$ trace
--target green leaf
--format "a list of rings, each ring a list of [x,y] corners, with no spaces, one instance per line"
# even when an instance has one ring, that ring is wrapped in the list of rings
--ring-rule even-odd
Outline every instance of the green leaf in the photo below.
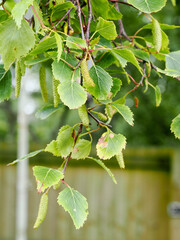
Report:
[[[173,72],[179,76],[180,76],[180,51],[175,51],[177,52],[172,52],[167,55],[166,56],[166,70],[171,70],[169,71],[173,70]]]
[[[8,166],[16,164],[16,163],[30,158],[35,156],[41,152],[45,151],[43,150],[45,149],[42,149],[35,151],[28,154],[18,159],[17,159],[14,161],[8,164]]]
[[[94,161],[102,167],[108,174],[112,179],[115,184],[117,184],[117,182],[113,174],[109,168],[107,167],[106,166],[101,160],[90,157],[87,158],[90,159]]]
[[[179,139],[180,139],[180,114],[174,118],[171,124],[171,132],[174,133],[175,137]]]
[[[56,80],[59,80],[62,84],[62,82],[71,81],[73,73],[73,69],[65,62],[67,62],[73,66],[74,67],[78,64],[77,60],[71,55],[63,52],[61,56],[61,60],[59,62],[56,60],[53,62],[52,67],[53,74]],[[74,78],[75,80],[79,75],[79,70],[76,70]]]
[[[53,49],[57,47],[56,39],[55,36],[51,37],[47,36],[49,37],[47,37],[36,45],[34,49],[30,52],[30,55],[35,55],[43,53],[50,49]]]
[[[101,36],[100,35],[100,39],[98,44],[105,47],[106,48],[110,48],[110,50],[113,46],[114,48],[114,46],[110,40],[108,40],[105,38]]]
[[[4,2],[4,6],[7,11],[11,12],[14,7],[16,3],[15,4],[14,0],[7,0],[5,1]]]
[[[60,181],[60,179],[63,179],[64,177],[63,173],[61,171],[54,169],[42,166],[37,166],[33,167],[33,173],[36,179],[37,183],[37,188],[39,192],[44,192],[45,189],[52,186]]]
[[[84,223],[87,218],[88,212],[88,204],[86,198],[81,194],[77,191],[69,187],[67,187],[62,191],[60,192],[57,200],[58,204],[62,206],[70,215],[76,228],[77,229],[78,229],[83,226]]]
[[[93,87],[89,86],[88,88],[87,86],[88,91],[96,98],[99,100],[105,100],[107,97],[111,89],[112,83],[112,79],[110,75],[102,68],[99,66],[92,66],[89,72],[90,76],[93,80],[95,84],[95,86]]]
[[[87,94],[84,89],[81,85],[74,81],[70,81],[66,82],[62,82],[58,87],[58,92],[60,96],[61,101],[67,106],[71,109],[76,109],[83,105],[86,102],[87,98]]]
[[[4,70],[4,65],[2,64],[0,64],[0,81],[3,79],[6,73],[5,68]]]
[[[153,42],[155,50],[158,52],[160,51],[162,44],[162,37],[161,28],[159,23],[154,17],[152,20],[152,28]]]
[[[99,35],[98,37],[93,39],[93,40],[90,41],[90,45],[92,49],[96,46],[95,45],[99,43],[100,37]]]
[[[66,125],[62,127],[59,132],[57,138],[57,143],[56,147],[57,145],[58,154],[62,156],[62,157],[66,157],[71,153],[73,149],[74,141],[72,136],[73,132],[73,128],[67,125]]]
[[[53,22],[54,21],[56,20],[59,19],[64,16],[67,10],[67,9],[74,8],[74,6],[72,2],[70,1],[66,1],[68,2],[61,3],[57,5],[54,7],[53,6],[51,17]]]
[[[92,9],[94,14],[98,17],[100,16],[106,19],[109,9],[109,4],[107,0],[91,0]]]
[[[59,152],[58,148],[57,147],[57,142],[58,141],[54,140],[52,141],[48,144],[47,145],[44,151],[46,152],[50,152],[51,153],[55,156],[60,157],[61,155]]]
[[[161,24],[160,25],[161,29],[164,30],[171,30],[175,29],[180,28],[180,26],[175,25]],[[149,23],[145,25],[141,28],[144,29],[152,29],[152,23]]]
[[[97,25],[96,30],[100,35],[109,40],[114,40],[117,36],[116,27],[113,21],[109,21],[105,20],[101,17],[99,17],[99,21]]]
[[[173,6],[176,6],[176,0],[171,0]]]
[[[146,52],[142,50],[138,49],[136,49],[132,48],[131,50],[137,58],[139,58],[147,62],[151,61],[150,60],[149,57],[149,53]]]
[[[0,10],[0,23],[8,19],[9,16],[4,10]]]
[[[161,96],[160,87],[159,89],[158,84],[155,88],[156,104],[156,107],[160,107],[159,106],[161,102]]]
[[[80,38],[69,36],[68,36],[66,40],[66,44],[68,48],[69,47],[71,49],[82,49],[78,46],[82,46],[80,47],[85,48],[87,47],[86,42],[86,41]]]
[[[104,69],[109,67],[111,65],[117,61],[115,57],[110,51],[108,51],[102,54],[97,56],[96,59],[99,61],[95,64],[97,65]]]
[[[63,105],[61,102],[58,106],[58,107],[55,108],[53,104],[49,105],[49,104],[45,106],[44,106],[36,112],[35,116],[40,119],[42,120],[47,118],[56,112],[61,108],[63,107]]]
[[[57,61],[59,62],[62,52],[62,40],[61,36],[57,33],[55,33],[55,37],[57,45],[57,50],[58,48],[57,53]]]
[[[134,65],[134,67],[135,65],[141,74],[142,74],[142,71],[136,58],[134,54],[131,50],[127,49],[113,49],[112,52],[118,55]],[[117,59],[119,60],[118,57]],[[124,67],[123,64],[122,66]]]
[[[75,145],[73,149],[72,156],[73,159],[84,159],[88,157],[90,153],[91,149],[91,142],[87,140],[83,139],[79,139]]]
[[[39,63],[45,62],[51,58],[49,57],[39,57],[31,60],[27,60],[25,61],[25,65],[29,66],[38,64]]]
[[[111,98],[112,98],[119,92],[122,85],[122,81],[118,78],[112,78],[113,82],[113,85],[111,89],[111,94],[112,92]]]
[[[180,51],[174,51],[176,52],[172,52],[168,54],[167,54],[165,59],[166,61],[166,69],[164,70],[162,70],[158,68],[158,71],[165,74],[169,76],[175,77],[179,77],[180,75]]]
[[[106,19],[114,20],[118,20],[122,18],[122,14],[118,11],[116,9],[114,6],[115,5],[110,5],[109,3],[109,9],[108,10]]]
[[[54,77],[61,82],[71,81],[73,72],[72,68],[69,67],[68,64],[62,61],[59,61],[55,60],[52,65],[52,69]]]
[[[101,159],[109,159],[114,156],[120,154],[121,150],[125,148],[126,144],[126,139],[123,135],[119,134],[115,134],[111,131],[110,130],[104,133],[103,133],[96,146],[97,154]]]
[[[113,103],[112,104],[112,105],[122,116],[125,120],[126,121],[132,126],[134,125],[134,121],[133,114],[129,107],[123,104]]]
[[[5,70],[8,70],[12,63],[17,59],[28,54],[28,53],[33,47],[35,43],[35,40],[34,33],[31,28],[28,24],[23,18],[22,23],[22,24],[20,29],[18,29],[15,23],[12,18],[10,18],[4,22],[0,26],[0,43],[1,41],[0,48],[0,54],[2,54],[3,63],[4,63]]]
[[[14,7],[12,11],[12,15],[16,23],[18,28],[22,27],[21,26],[21,22],[23,18],[23,17],[30,6],[31,5],[32,5],[34,0],[22,0],[18,2]]]
[[[142,12],[148,13],[160,11],[166,4],[166,1],[168,0],[152,0],[154,1],[150,0],[128,0],[127,2],[131,4],[136,8],[140,10]]]
[[[168,49],[169,41],[169,39],[167,35],[164,31],[161,30],[162,39],[162,43],[161,50],[165,50]]]
[[[5,73],[6,74],[2,76],[1,74],[0,87],[0,102],[4,101],[6,98],[6,100],[10,98],[12,90],[11,76],[11,72],[9,71]],[[2,72],[1,72],[2,74],[4,73]]]
[[[112,54],[117,60],[122,67],[125,68],[127,64],[127,60],[126,59],[122,57],[118,54],[113,51],[112,50]]]

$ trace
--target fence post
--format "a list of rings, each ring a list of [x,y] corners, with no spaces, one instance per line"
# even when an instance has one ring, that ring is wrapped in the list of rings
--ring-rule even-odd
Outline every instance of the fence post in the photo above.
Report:
[[[171,203],[176,202],[178,202],[180,205],[180,150],[176,150],[173,155],[172,159],[171,168]],[[176,216],[175,218],[171,217],[170,222],[170,240],[179,240],[180,234],[180,217]]]

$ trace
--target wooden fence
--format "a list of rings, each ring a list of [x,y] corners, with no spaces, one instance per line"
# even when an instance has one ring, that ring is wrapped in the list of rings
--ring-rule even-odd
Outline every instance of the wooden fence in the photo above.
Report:
[[[33,231],[33,225],[37,214],[40,197],[37,193],[35,180],[32,174],[32,166],[30,163],[29,174],[30,178],[29,183],[29,204],[28,235],[28,240],[129,240],[179,240],[180,232],[180,218],[173,219],[168,216],[167,211],[167,205],[172,201],[180,201],[180,154],[176,150],[148,149],[133,149],[125,151],[125,157],[127,168],[125,171],[120,170],[112,159],[109,164],[119,184],[115,185],[104,170],[94,165],[87,164],[87,160],[73,162],[66,172],[66,181],[74,188],[83,194],[88,199],[89,207],[89,215],[84,227],[79,230],[75,230],[71,219],[68,214],[59,206],[56,201],[59,190],[49,192],[49,204],[48,213],[46,219],[39,229]],[[0,164],[0,240],[15,240],[15,220],[16,198],[16,166],[8,167],[4,164]],[[3,151],[0,154],[0,163],[5,158],[4,162],[11,161],[12,153]],[[34,160],[41,164],[42,161],[47,162],[43,154]],[[52,160],[53,166],[57,162]],[[78,167],[74,167],[77,162]]]

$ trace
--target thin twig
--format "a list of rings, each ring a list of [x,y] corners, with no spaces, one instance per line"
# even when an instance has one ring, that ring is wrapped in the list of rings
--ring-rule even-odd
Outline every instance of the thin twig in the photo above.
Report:
[[[127,40],[131,42],[131,40],[126,33],[124,29],[124,27],[121,19],[118,20],[119,30],[119,36],[124,36]],[[116,1],[115,6],[116,9],[119,13],[119,8],[118,3],[116,0],[115,3]]]
[[[83,19],[85,27],[87,25],[86,22],[86,17],[83,11],[82,10],[82,5],[81,8],[81,12]]]
[[[146,76],[146,65],[144,60],[143,67],[143,74],[139,83],[139,85],[142,85],[143,87],[143,81]]]
[[[79,60],[78,64],[76,65],[75,70],[78,69],[81,63],[86,56],[86,51],[83,51],[83,55],[82,56]]]
[[[124,28],[124,27],[123,23],[121,19],[118,20],[119,30],[119,36],[122,36],[130,42],[133,43],[132,41],[127,34]],[[113,1],[116,2],[115,5],[117,11],[119,11],[119,9],[118,2],[122,3],[121,1]],[[135,48],[140,49],[142,48],[140,48],[135,44],[133,44]],[[123,4],[124,3],[126,2],[123,2]]]
[[[4,6],[4,4],[2,4],[2,7],[5,12],[10,16],[11,15],[6,9]]]
[[[74,145],[75,145],[79,136],[82,131],[83,124],[80,124],[79,127],[78,132],[74,140]],[[72,152],[71,152],[68,157],[66,161],[63,169],[62,172],[65,173],[68,163],[71,158]]]
[[[126,2],[121,1],[117,0],[108,0],[113,3],[114,1],[114,3],[118,3],[127,5],[136,9],[134,6]]]
[[[88,20],[86,34],[86,41],[88,41],[89,40],[90,26],[92,18],[92,11],[91,0],[88,0]]]
[[[78,15],[80,25],[82,38],[83,39],[85,40],[84,32],[81,18],[81,9],[79,1],[80,0],[76,0],[77,5]]]
[[[101,121],[97,118],[91,114],[92,113],[88,111],[88,115],[92,117],[98,124],[100,126],[106,126],[112,128],[112,126],[105,123]]]
[[[61,182],[67,186],[67,187],[71,187],[62,179],[61,178]]]
[[[34,13],[38,19],[42,27],[42,28],[46,28],[46,27],[40,18],[33,6],[32,4],[31,7]]]
[[[62,20],[64,20],[65,17],[70,13],[73,8],[70,8],[62,18],[53,26],[53,30],[57,28],[56,27],[60,24]]]
[[[127,73],[128,75],[135,84],[135,85],[139,85],[138,84],[135,80],[131,75]]]
[[[74,140],[74,145],[75,145],[79,136],[82,131],[83,124],[80,124],[79,127],[78,132]]]
[[[72,26],[71,28],[70,17],[70,11],[68,14],[67,28],[67,33],[69,36],[70,30],[73,30]]]

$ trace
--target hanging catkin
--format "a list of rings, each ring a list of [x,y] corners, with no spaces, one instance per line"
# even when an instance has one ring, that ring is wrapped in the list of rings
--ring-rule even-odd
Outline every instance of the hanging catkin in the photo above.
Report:
[[[122,152],[118,155],[116,155],[116,158],[121,169],[124,169],[125,167],[124,159],[123,156]]]
[[[54,106],[55,107],[57,107],[59,103],[59,99],[60,100],[57,88],[59,84],[59,81],[57,80],[53,77],[52,79],[53,91]]]
[[[82,106],[78,108],[78,113],[81,120],[84,126],[88,127],[89,125],[89,119],[86,107],[87,106],[83,105]]]
[[[18,97],[20,93],[21,85],[21,76],[22,78],[20,63],[18,60],[15,62],[15,96]]]
[[[44,66],[42,64],[39,70],[39,75],[40,85],[42,97],[44,101],[44,102],[48,102],[47,86],[46,81],[46,70]]]
[[[39,206],[38,215],[36,221],[34,225],[34,228],[37,229],[43,221],[45,219],[47,211],[48,203],[48,195],[45,193],[44,193],[41,198]]]
[[[160,51],[162,44],[162,37],[161,28],[159,23],[154,17],[152,20],[152,29],[153,41],[155,50],[158,52]]]
[[[95,85],[91,77],[90,77],[88,68],[86,59],[83,59],[80,66],[81,68],[81,74],[82,72],[84,86],[88,88],[88,87],[92,87],[95,86]]]

